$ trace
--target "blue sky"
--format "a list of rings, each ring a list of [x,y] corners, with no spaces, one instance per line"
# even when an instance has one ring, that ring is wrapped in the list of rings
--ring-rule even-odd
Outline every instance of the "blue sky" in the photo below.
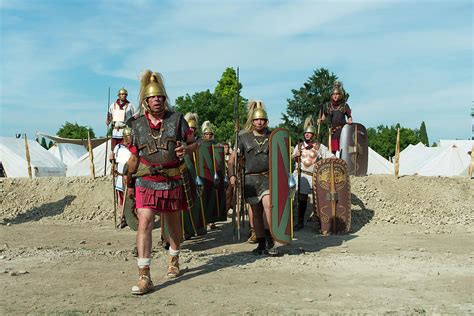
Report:
[[[8,136],[26,132],[31,138],[38,131],[54,134],[65,121],[91,126],[98,135],[104,135],[108,86],[112,91],[112,98],[123,85],[129,90],[129,99],[137,105],[139,73],[148,68],[162,73],[172,102],[179,96],[208,89],[212,91],[226,67],[240,67],[243,97],[263,100],[267,106],[271,125],[278,124],[293,90],[301,87],[315,69],[323,67],[336,74],[350,93],[354,120],[370,127],[400,123],[405,127],[418,128],[424,119],[431,142],[441,139],[469,139],[471,135],[471,109],[473,97],[473,2],[469,0],[423,1],[151,1],[144,0],[124,1],[113,0],[93,1],[0,0],[0,136]]]

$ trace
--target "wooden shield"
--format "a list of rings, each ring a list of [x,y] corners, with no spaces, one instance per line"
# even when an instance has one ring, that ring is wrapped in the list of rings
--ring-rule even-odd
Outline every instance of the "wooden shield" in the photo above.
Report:
[[[269,185],[271,204],[271,218],[270,229],[274,239],[281,243],[286,244],[291,242],[291,205],[289,182],[290,172],[289,133],[287,129],[277,128],[271,133],[269,141]]]
[[[314,204],[315,210],[319,216],[321,224],[321,233],[325,234],[334,233],[345,233],[349,232],[351,225],[351,202],[350,183],[347,168],[347,164],[343,159],[328,158],[320,160],[316,163],[313,175],[313,184]]]
[[[200,176],[204,183],[204,187],[202,193],[202,205],[206,218],[206,222],[212,223],[219,221],[227,221],[226,207],[225,185],[224,181],[225,171],[225,163],[223,146],[216,144],[211,141],[204,141],[199,144],[197,152],[197,174]]]
[[[204,216],[204,212],[202,212],[200,198],[198,194],[195,181],[196,177],[196,173],[194,159],[192,156],[187,155],[185,158],[186,170],[190,189],[188,193],[193,203],[191,209],[183,211],[183,223],[185,234],[188,236],[202,235],[207,233],[206,223]]]
[[[124,194],[124,198],[123,213],[125,217],[127,224],[131,230],[136,231],[138,230],[138,219],[135,214],[135,199],[127,196],[126,191]]]
[[[351,124],[346,124],[341,131],[340,142],[340,148],[341,158],[347,163],[349,175],[364,176],[367,174],[368,162],[368,140],[366,128],[362,124],[356,123]]]

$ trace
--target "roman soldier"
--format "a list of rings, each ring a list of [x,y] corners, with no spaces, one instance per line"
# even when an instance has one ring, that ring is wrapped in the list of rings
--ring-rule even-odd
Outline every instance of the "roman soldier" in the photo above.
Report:
[[[244,172],[245,178],[244,193],[245,201],[249,204],[253,219],[251,223],[255,230],[258,244],[257,248],[253,250],[254,254],[259,255],[264,254],[279,255],[279,252],[275,245],[274,241],[269,229],[269,224],[271,221],[271,212],[269,186],[269,138],[271,133],[268,128],[268,117],[262,101],[251,100],[248,104],[248,118],[244,130],[239,133],[237,143],[237,152],[232,153],[229,163],[229,169],[231,186],[236,184],[236,176],[234,173],[234,167],[236,159],[235,155],[241,155],[245,158],[244,165]]]
[[[110,104],[106,121],[107,126],[112,123],[112,137],[111,150],[113,150],[117,144],[123,142],[123,131],[126,126],[126,122],[133,116],[136,115],[134,107],[127,99],[128,92],[124,87],[118,90],[118,98],[114,103]],[[113,155],[114,154],[110,155],[110,159],[113,159]]]
[[[131,128],[127,127],[123,129],[123,142],[116,145],[113,150],[114,156],[113,165],[114,163],[115,188],[116,194],[119,199],[119,204],[121,208],[124,201],[124,184],[126,181],[126,176],[125,165],[128,161],[131,154],[129,148],[130,143],[131,145]],[[121,229],[127,226],[125,216],[122,216],[121,220],[117,228]]]
[[[312,117],[307,117],[304,123],[304,141],[296,145],[293,151],[292,158],[297,161],[297,167],[294,172],[294,176],[297,180],[298,195],[298,217],[297,224],[293,227],[296,232],[304,227],[304,219],[307,207],[308,196],[312,191],[312,182],[314,165],[319,159],[326,158],[335,157],[326,147],[315,140],[316,129],[313,124]]]
[[[331,144],[330,144],[332,153],[335,154],[339,149],[339,142],[342,128],[346,123],[346,116],[347,118],[347,123],[352,125],[352,113],[350,108],[346,101],[347,101],[344,90],[340,81],[335,81],[333,87],[331,91],[331,100],[325,104],[321,118],[318,122],[323,121],[328,117],[328,124],[330,129],[331,135]]]
[[[184,117],[187,122],[189,127],[193,132],[196,139],[197,139],[198,135],[198,117],[197,113],[187,112]]]
[[[132,293],[140,295],[151,291],[153,286],[150,274],[152,235],[154,224],[155,215],[160,213],[161,219],[169,229],[169,263],[166,276],[173,279],[180,275],[179,262],[181,239],[181,210],[185,210],[187,206],[187,190],[184,186],[183,176],[185,168],[183,157],[195,151],[196,145],[193,131],[188,125],[182,114],[171,110],[161,74],[147,69],[141,77],[141,85],[139,99],[144,110],[144,114],[130,122],[133,136],[130,148],[131,156],[128,162],[128,177],[129,195],[134,195],[136,202],[136,213],[138,220],[137,239],[139,279],[138,284],[132,288]]]
[[[202,139],[208,141],[213,141],[214,139],[214,129],[210,121],[206,121],[202,123],[201,131],[202,135]]]

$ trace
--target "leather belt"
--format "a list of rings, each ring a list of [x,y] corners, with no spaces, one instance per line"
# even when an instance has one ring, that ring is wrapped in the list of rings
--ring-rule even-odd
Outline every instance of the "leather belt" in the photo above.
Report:
[[[137,171],[134,175],[134,177],[153,176],[159,175],[167,178],[171,178],[182,174],[183,169],[185,169],[185,165],[184,162],[179,165],[180,166],[168,168],[160,166],[149,166],[142,164],[140,164]]]

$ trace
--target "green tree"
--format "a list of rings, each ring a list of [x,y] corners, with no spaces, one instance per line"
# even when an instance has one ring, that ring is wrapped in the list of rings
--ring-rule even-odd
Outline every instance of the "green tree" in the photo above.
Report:
[[[87,139],[89,130],[90,134],[91,139],[96,137],[95,136],[93,129],[89,127],[85,126],[81,126],[76,123],[74,123],[66,122],[59,130],[57,133],[57,136],[65,138],[78,139]]]
[[[282,119],[283,123],[278,126],[287,128],[290,132],[292,138],[296,140],[297,139],[302,138],[304,121],[306,117],[311,116],[316,124],[319,115],[320,115],[323,105],[330,100],[330,92],[334,82],[338,77],[325,68],[321,68],[314,71],[313,75],[298,89],[292,89],[293,98],[287,100],[288,103],[286,113],[282,115]],[[320,140],[326,140],[322,142],[327,143],[328,127],[325,122],[320,125]]]
[[[427,146],[429,146],[429,141],[427,133],[426,126],[424,121],[422,121],[419,132],[420,134],[420,141]]]
[[[189,94],[176,98],[176,110],[184,114],[188,112],[193,112],[198,114],[200,124],[207,120],[211,122],[215,128],[215,139],[220,142],[233,140],[235,131],[234,118],[234,107],[237,89],[239,89],[239,95],[242,88],[241,83],[237,88],[237,78],[236,71],[232,68],[227,68],[223,73],[213,93],[209,90],[194,93],[191,97]],[[245,104],[248,101],[240,96],[238,102],[238,109],[240,122],[245,122],[246,116]]]
[[[416,144],[420,141],[419,132],[417,129],[413,130],[408,128],[401,127],[399,123],[391,127],[380,125],[375,128],[367,128],[369,148],[370,147],[381,155],[386,158],[393,157],[395,154],[396,140],[397,132],[397,128],[400,128],[400,151],[401,151],[411,144]]]

